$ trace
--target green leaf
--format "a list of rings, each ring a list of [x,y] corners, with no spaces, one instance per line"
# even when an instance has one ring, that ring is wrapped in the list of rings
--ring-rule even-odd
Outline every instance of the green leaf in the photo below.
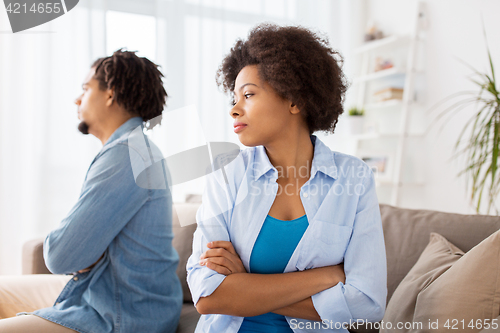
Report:
[[[444,120],[444,124],[438,132],[441,133],[443,126],[459,113],[472,104],[474,108],[473,114],[463,127],[453,148],[452,160],[462,155],[465,159],[465,167],[458,173],[458,177],[465,175],[466,181],[466,190],[471,191],[470,196],[471,203],[475,205],[476,212],[479,213],[483,194],[487,196],[487,212],[489,213],[492,206],[498,215],[500,211],[494,206],[495,198],[500,194],[500,174],[499,169],[500,147],[500,94],[497,88],[495,72],[491,54],[487,40],[486,32],[483,21],[483,31],[485,39],[489,65],[489,73],[482,73],[459,58],[458,60],[467,67],[472,70],[472,74],[466,78],[478,88],[478,92],[462,91],[451,95],[441,101],[429,110],[442,109],[426,130],[427,134],[431,127]]]
[[[494,82],[496,82],[494,68],[488,43],[487,38],[486,30],[484,25],[484,21],[482,17],[482,22],[483,32],[485,40],[489,62],[493,79]]]

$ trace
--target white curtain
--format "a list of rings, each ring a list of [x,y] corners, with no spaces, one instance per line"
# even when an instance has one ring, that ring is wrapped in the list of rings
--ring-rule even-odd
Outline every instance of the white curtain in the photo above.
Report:
[[[222,59],[238,37],[245,38],[250,28],[261,22],[272,22],[280,24],[299,24],[327,34],[333,47],[348,55],[351,31],[348,20],[355,17],[350,0],[257,0],[253,1],[219,0],[81,0],[74,9],[58,19],[25,32],[11,35],[6,13],[0,10],[0,274],[19,274],[21,270],[21,251],[23,242],[36,237],[43,237],[61,221],[76,201],[88,166],[102,145],[94,137],[81,135],[76,129],[78,122],[74,100],[81,91],[81,84],[93,60],[106,55],[107,47],[113,43],[106,30],[106,11],[124,12],[156,17],[156,53],[150,57],[161,66],[165,76],[165,85],[169,95],[164,124],[153,133],[154,140],[166,153],[195,147],[209,141],[227,141],[239,144],[237,137],[232,131],[232,120],[229,116],[229,100],[215,86],[215,73]],[[186,193],[201,193],[200,180],[174,188],[174,201],[181,200]],[[135,51],[135,45],[119,45]],[[137,31],[141,34],[141,26],[136,26]]]
[[[251,2],[240,0],[156,0],[153,8],[157,23],[157,39],[156,60],[162,67],[166,76],[166,87],[170,97],[163,127],[157,132],[168,133],[172,137],[182,138],[182,143],[171,140],[156,140],[160,143],[183,144],[183,149],[173,147],[175,152],[200,145],[207,141],[221,141],[232,142],[241,146],[232,128],[233,119],[229,115],[229,98],[218,89],[215,83],[215,74],[223,58],[234,44],[237,38],[246,38],[251,28],[262,22],[268,22],[284,25],[302,25],[327,36],[332,46],[348,58],[353,34],[360,32],[351,30],[352,22],[359,23],[359,16],[352,11],[352,0],[256,0]],[[203,182],[200,178],[173,188],[174,200],[181,200],[188,193],[201,193]],[[121,7],[126,10],[128,6],[127,1],[121,0]],[[196,126],[199,120],[202,127]],[[349,62],[345,67],[349,71]],[[191,106],[186,111],[185,106]],[[164,151],[170,150],[165,146]]]
[[[79,122],[76,115],[77,109],[73,101],[81,91],[81,84],[93,59],[105,55],[104,12],[100,2],[82,1],[77,7],[63,16],[46,24],[27,31],[14,34],[6,33],[10,28],[6,13],[0,10],[0,76],[0,274],[21,273],[21,249],[24,242],[35,237],[43,237],[58,224],[77,200],[86,171],[93,157],[101,148],[97,139],[81,135],[76,128]]]

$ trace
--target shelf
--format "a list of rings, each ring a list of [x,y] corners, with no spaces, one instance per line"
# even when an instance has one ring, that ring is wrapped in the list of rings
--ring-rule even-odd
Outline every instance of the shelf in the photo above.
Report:
[[[370,103],[365,105],[364,106],[365,109],[376,109],[387,108],[396,106],[400,107],[403,105],[402,100],[394,99],[390,100],[386,100],[388,101]]]
[[[357,77],[353,80],[353,84],[384,78],[397,75],[406,74],[406,71],[403,70],[395,67],[387,69],[383,70],[382,70],[362,76]]]
[[[375,179],[377,187],[386,194],[390,191],[390,205],[399,206],[401,187],[410,186],[423,186],[425,182],[405,182],[402,170],[408,152],[405,148],[406,141],[421,141],[425,134],[420,127],[409,126],[412,119],[410,104],[415,104],[415,74],[423,72],[422,68],[417,70],[416,62],[421,51],[419,40],[419,35],[426,17],[425,4],[419,0],[415,13],[415,21],[410,34],[395,35],[377,40],[367,42],[352,50],[359,65],[359,70],[354,71],[355,75],[351,78],[356,94],[355,106],[367,109],[388,109],[390,113],[383,115],[375,111],[374,116],[385,116],[380,119],[369,117],[373,123],[363,125],[364,131],[375,131],[375,133],[365,133],[354,135],[344,134],[336,137],[350,146],[359,154],[364,148],[375,153],[378,147],[383,152],[387,146],[391,146],[391,152],[386,154],[390,160],[387,166],[387,176],[381,173]],[[377,102],[372,96],[372,90],[376,90],[384,86],[397,86],[404,89],[404,101],[396,100]],[[387,60],[391,60],[395,67],[375,72],[377,57]],[[400,116],[400,123],[398,127],[392,119],[383,119],[389,117]],[[359,140],[370,140],[374,142],[362,142]],[[419,191],[420,187],[411,188]],[[411,129],[410,133],[402,133]],[[352,129],[356,129],[354,122]]]
[[[386,37],[381,39],[367,42],[363,45],[355,49],[354,50],[354,54],[360,54],[380,48],[388,46],[394,46],[394,45],[406,43],[410,41],[410,37],[405,35],[403,36],[394,35],[392,36]]]

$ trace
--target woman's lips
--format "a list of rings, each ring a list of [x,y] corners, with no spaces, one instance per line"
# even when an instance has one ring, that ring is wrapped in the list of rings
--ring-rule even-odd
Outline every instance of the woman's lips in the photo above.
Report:
[[[247,125],[236,125],[238,126],[234,126],[234,132],[237,133],[244,129]]]

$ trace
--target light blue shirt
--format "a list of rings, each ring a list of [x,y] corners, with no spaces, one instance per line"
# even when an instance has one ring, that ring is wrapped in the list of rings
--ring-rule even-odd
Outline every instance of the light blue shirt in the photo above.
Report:
[[[51,272],[61,274],[72,273],[86,268],[99,261],[89,272],[75,274],[62,291],[53,307],[37,310],[33,314],[83,333],[104,333],[147,332],[156,333],[175,332],[182,306],[182,291],[176,272],[178,255],[172,245],[172,202],[170,190],[165,181],[167,175],[158,168],[144,169],[150,159],[150,151],[159,152],[155,145],[143,137],[142,118],[136,117],[128,120],[113,133],[90,166],[78,202],[59,226],[47,236],[44,245],[44,256],[46,264]],[[142,165],[145,187],[137,186],[134,168]],[[148,147],[135,144],[146,140]]]
[[[310,138],[315,145],[310,178],[300,189],[300,197],[308,219],[309,225],[286,266],[285,272],[291,272],[343,263],[347,281],[311,296],[314,306],[323,322],[287,317],[286,318],[294,332],[349,332],[341,325],[352,323],[359,319],[372,322],[380,321],[384,316],[387,293],[387,272],[385,247],[380,213],[373,172],[368,165],[356,157],[331,150],[313,134]],[[223,240],[232,242],[247,271],[253,246],[278,191],[278,171],[270,162],[263,145],[242,150],[233,161],[206,177],[207,182],[201,205],[196,216],[198,226],[193,238],[193,253],[187,262],[188,282],[195,305],[201,297],[210,296],[225,278],[225,276],[199,264],[199,257],[207,249],[206,244],[211,241]],[[195,332],[237,333],[244,317],[212,314],[201,316]],[[214,162],[223,165],[232,157],[220,154]]]

